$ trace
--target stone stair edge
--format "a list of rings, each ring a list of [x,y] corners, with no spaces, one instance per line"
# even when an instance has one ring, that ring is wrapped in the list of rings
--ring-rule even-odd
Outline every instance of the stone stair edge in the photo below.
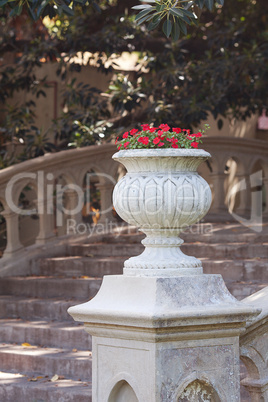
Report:
[[[0,400],[6,402],[76,402],[91,402],[92,392],[92,384],[88,381],[77,381],[65,378],[60,378],[54,381],[50,381],[52,377],[44,377],[35,373],[30,373],[19,375],[13,373],[0,371]]]

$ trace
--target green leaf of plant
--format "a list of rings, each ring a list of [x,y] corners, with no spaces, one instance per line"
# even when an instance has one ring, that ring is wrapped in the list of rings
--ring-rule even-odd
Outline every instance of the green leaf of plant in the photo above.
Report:
[[[169,37],[171,33],[172,27],[172,22],[169,19],[165,20],[165,21],[163,25],[163,29],[162,27],[164,34],[167,36],[165,37]]]
[[[183,14],[182,11],[174,7],[173,7],[170,9],[170,13],[177,17],[181,18],[182,16],[183,18]]]
[[[63,10],[65,14],[72,16],[74,15],[74,10],[66,5],[67,4],[60,4],[62,5],[58,6],[60,10],[61,9]]]
[[[139,5],[131,7],[133,9],[139,10],[140,9],[150,9],[148,8],[152,9],[153,7],[154,6],[147,4],[143,4],[145,5]]]
[[[151,20],[153,16],[149,15],[146,16],[138,21],[137,24],[138,26],[142,24],[143,22],[150,21]]]
[[[8,3],[9,0],[1,0],[0,3],[0,7],[4,6],[7,2]]]
[[[154,30],[159,24],[161,20],[159,17],[158,17],[155,21],[153,17],[153,19],[149,24],[147,30],[148,28],[148,31]]]
[[[184,9],[182,9],[183,14],[192,19],[193,18],[195,18],[194,14],[188,10]]]
[[[151,8],[149,9],[143,10],[136,15],[135,20],[137,21],[142,18],[146,15],[150,13],[151,12]]]
[[[184,22],[185,21],[179,20],[178,21],[180,29],[183,33],[185,35],[187,35],[187,28]]]
[[[214,1],[212,0],[205,0],[205,4],[208,8],[211,12],[212,10],[214,5]]]
[[[9,15],[12,16],[19,16],[21,14],[22,10],[22,4],[18,4],[17,6],[13,8],[13,9],[10,13]]]
[[[178,23],[176,22],[175,22],[172,27],[171,35],[173,40],[176,41],[179,39],[180,33],[180,27]]]
[[[202,9],[204,5],[204,0],[195,0],[196,3],[198,7]]]

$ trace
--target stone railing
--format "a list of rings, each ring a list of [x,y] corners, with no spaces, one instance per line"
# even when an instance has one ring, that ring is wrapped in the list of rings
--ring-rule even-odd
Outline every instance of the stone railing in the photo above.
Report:
[[[268,153],[268,142],[260,140],[228,137],[208,137],[203,140],[203,146],[212,156],[211,166],[212,170],[206,179],[210,184],[213,190],[213,202],[209,214],[210,219],[213,215],[219,218],[227,219],[231,217],[228,211],[235,198],[238,205],[233,216],[237,221],[241,217],[256,215],[261,215],[259,209],[262,208],[264,217],[268,217],[268,161],[267,157]],[[259,189],[259,194],[255,191]]]
[[[112,156],[116,149],[113,144],[107,144],[100,146],[93,146],[80,149],[69,150],[47,155],[15,165],[0,171],[0,214],[4,217],[6,224],[6,245],[1,263],[21,253],[25,247],[25,234],[21,232],[21,222],[33,214],[39,225],[37,233],[33,243],[43,245],[51,241],[58,234],[64,235],[67,233],[59,229],[66,223],[66,217],[72,218],[76,226],[82,221],[82,212],[86,187],[90,187],[90,182],[85,182],[85,178],[94,179],[94,187],[99,193],[101,209],[100,221],[112,218],[112,191],[118,175],[118,164],[112,160]],[[20,197],[27,187],[31,189],[32,202],[24,207]],[[24,227],[30,225],[30,219],[23,228],[31,231],[31,227]],[[75,229],[73,226],[72,235]]]
[[[256,317],[247,324],[246,331],[240,338],[240,357],[247,369],[248,374],[246,378],[242,380],[242,384],[247,390],[250,395],[252,402],[263,402],[268,401],[268,286],[258,292],[244,299],[243,302],[247,305],[251,305],[262,310],[260,315]]]

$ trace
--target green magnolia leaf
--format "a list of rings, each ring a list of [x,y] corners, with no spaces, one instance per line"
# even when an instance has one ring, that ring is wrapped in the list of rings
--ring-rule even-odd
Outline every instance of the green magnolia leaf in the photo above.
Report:
[[[66,5],[67,4],[60,4],[62,5],[58,6],[58,8],[63,10],[65,14],[72,16],[74,15],[74,10]]]
[[[179,39],[180,33],[180,27],[178,23],[176,22],[175,22],[172,27],[171,35],[173,40],[176,41]]]
[[[178,21],[180,29],[183,33],[185,35],[187,35],[187,28],[184,22],[185,21],[183,21],[179,19]]]
[[[21,14],[22,10],[22,4],[19,4],[15,7],[14,7],[12,11],[11,11],[9,15],[12,17],[13,16],[19,16]]]
[[[182,9],[183,14],[192,19],[195,18],[194,14],[188,10],[184,9]]]
[[[169,37],[171,33],[172,27],[172,22],[168,19],[164,22],[163,27],[163,29],[162,27],[164,34],[167,36],[165,37]]]
[[[165,4],[158,4],[157,2],[156,6],[156,10],[159,12],[163,11],[165,8]]]
[[[155,16],[152,21],[149,24],[147,30],[148,28],[148,31],[154,30],[159,24],[161,22],[161,18],[157,17],[159,18],[155,19]]]
[[[214,1],[212,0],[205,0],[205,4],[208,8],[211,12],[212,10],[214,5]]]
[[[170,13],[175,16],[177,17],[181,17],[179,18],[183,17],[183,15],[182,11],[174,7],[173,6],[170,10]]]
[[[146,15],[146,16],[140,19],[137,23],[138,26],[142,24],[143,22],[151,20],[153,17],[153,15]]]
[[[133,9],[139,10],[140,9],[150,9],[148,8],[152,9],[153,7],[154,6],[147,4],[143,4],[145,5],[139,5],[131,7]]]
[[[202,9],[204,5],[204,0],[195,0],[196,3],[198,7]]]
[[[135,20],[137,21],[142,18],[146,15],[150,13],[152,9],[150,8],[151,9],[147,9],[143,10],[136,15]]]
[[[0,7],[1,7],[8,3],[9,0],[1,0],[0,3]]]

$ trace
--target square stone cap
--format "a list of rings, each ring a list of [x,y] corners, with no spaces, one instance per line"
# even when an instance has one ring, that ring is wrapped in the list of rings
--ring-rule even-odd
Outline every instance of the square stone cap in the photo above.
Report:
[[[101,287],[97,295],[89,302],[69,308],[68,313],[77,321],[97,325],[118,325],[135,327],[150,328],[195,327],[209,325],[221,326],[236,323],[238,327],[245,327],[246,321],[261,312],[254,307],[240,302],[231,295],[226,287],[221,275],[203,275],[197,275],[174,277],[130,277],[122,275],[105,276]]]

